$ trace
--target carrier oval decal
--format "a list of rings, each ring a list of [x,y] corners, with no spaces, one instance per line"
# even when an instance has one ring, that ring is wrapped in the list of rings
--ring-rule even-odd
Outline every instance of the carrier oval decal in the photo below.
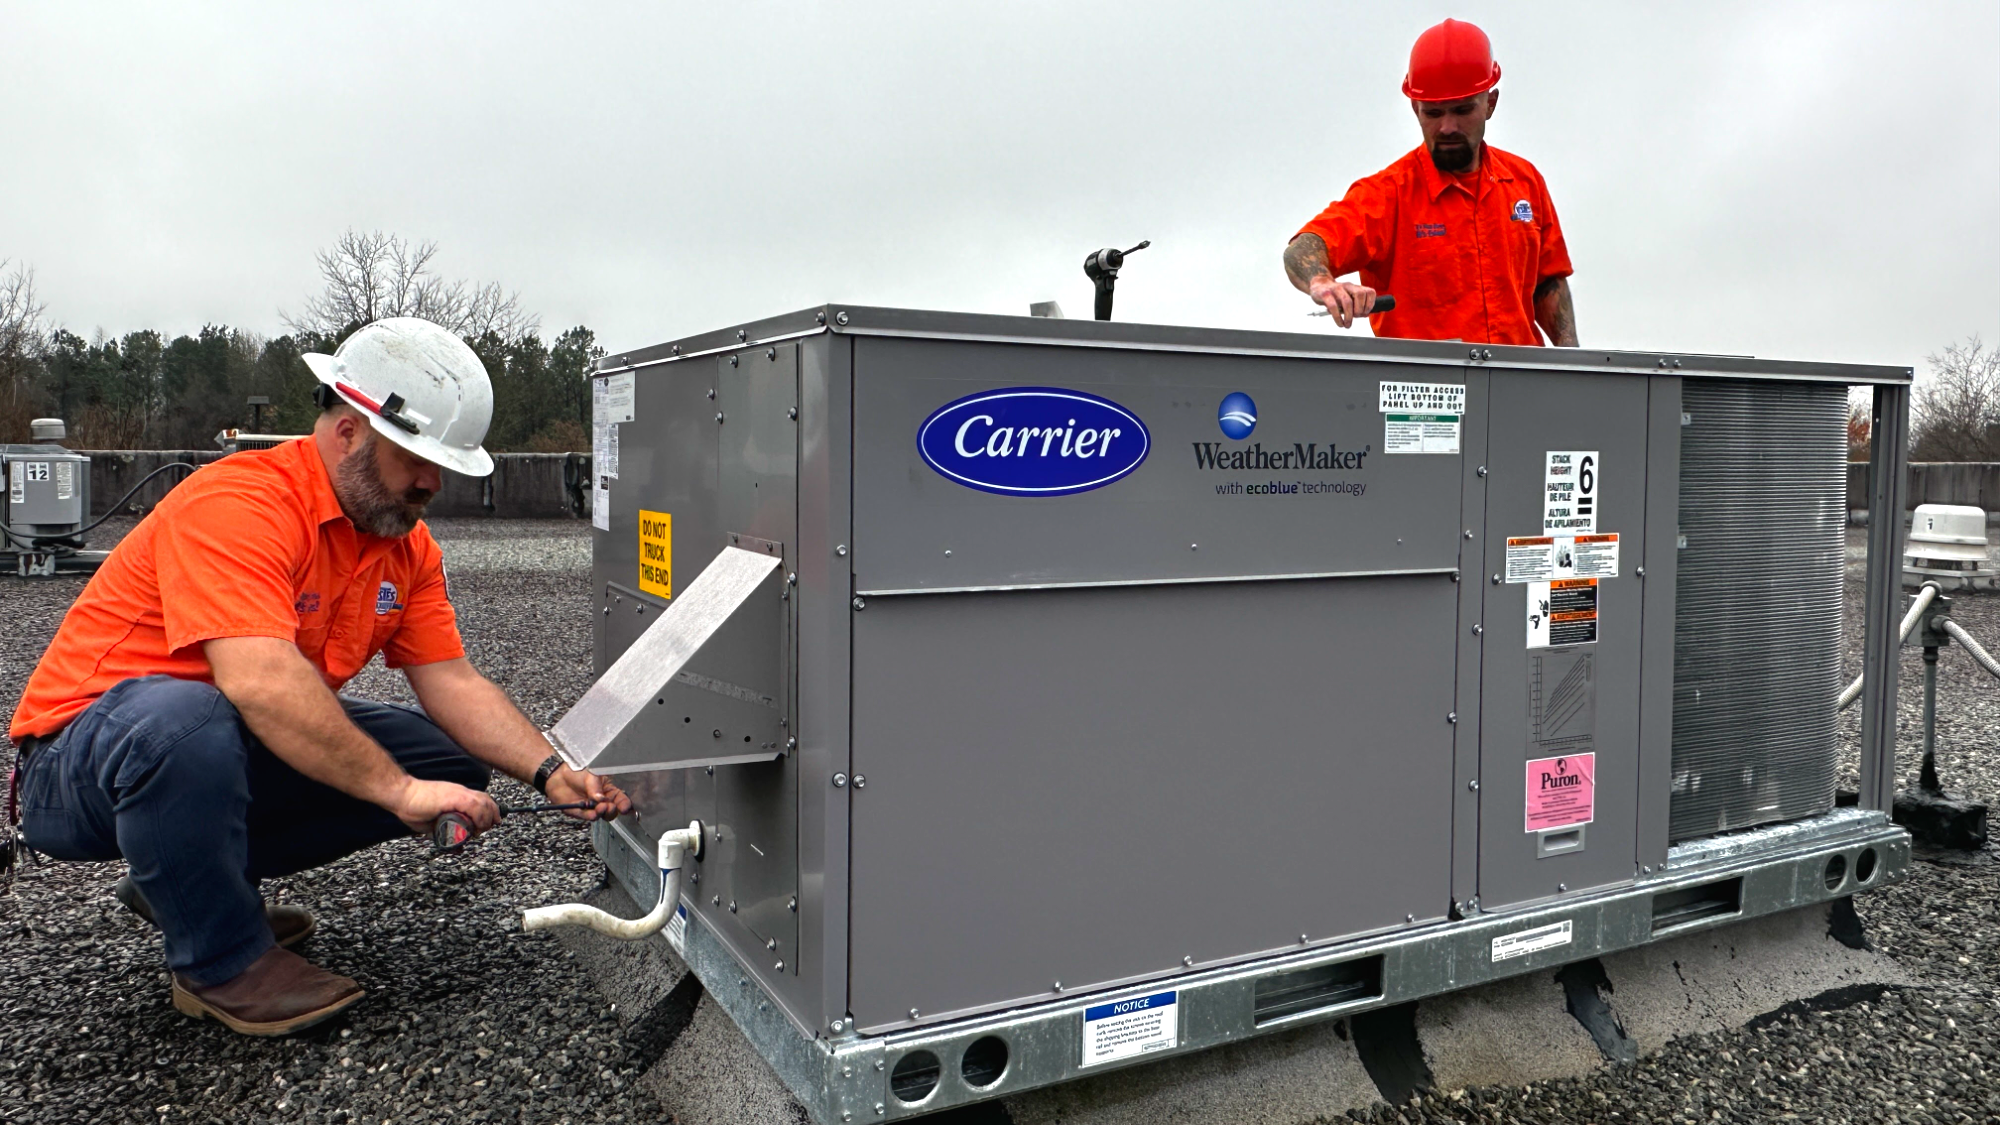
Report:
[[[933,413],[920,428],[916,444],[923,459],[933,470],[967,487],[1008,495],[1049,496],[1083,492],[1110,484],[1138,469],[1150,451],[1150,433],[1137,416],[1117,403],[1090,394],[1057,388],[1019,387],[980,393],[951,402]]]

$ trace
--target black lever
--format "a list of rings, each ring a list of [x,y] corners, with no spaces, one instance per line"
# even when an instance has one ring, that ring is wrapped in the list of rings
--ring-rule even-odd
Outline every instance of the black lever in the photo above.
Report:
[[[1089,255],[1084,264],[1085,274],[1095,283],[1095,320],[1110,321],[1116,279],[1126,256],[1148,247],[1151,240],[1145,240],[1127,250],[1121,251],[1114,248],[1101,249]]]

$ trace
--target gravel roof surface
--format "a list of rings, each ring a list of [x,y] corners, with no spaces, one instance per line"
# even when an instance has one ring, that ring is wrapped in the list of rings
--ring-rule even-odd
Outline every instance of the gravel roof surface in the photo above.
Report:
[[[518,932],[519,909],[578,898],[602,876],[582,824],[554,818],[517,818],[462,856],[431,862],[419,841],[398,842],[266,887],[270,896],[313,908],[322,929],[302,950],[318,963],[358,979],[371,994],[347,1016],[287,1040],[248,1039],[173,1011],[156,935],[109,897],[119,864],[55,864],[27,868],[0,913],[0,1121],[15,1122],[665,1122],[668,1115],[636,1080],[644,1049],[625,1040],[618,1017],[553,939]],[[2000,864],[1918,862],[1909,881],[1855,900],[1873,942],[1900,960],[1920,983],[1910,989],[1796,1005],[1732,1032],[1685,1037],[1634,1065],[1537,1086],[1448,1091],[1358,1117],[1385,1122],[2000,1121]],[[550,723],[590,681],[587,524],[445,520],[432,525],[445,549],[470,656],[539,722]],[[2000,691],[1963,653],[1946,653],[1939,678],[1941,771],[1953,792],[1990,801],[2000,796]],[[0,705],[10,714],[27,675],[84,580],[0,581]],[[1971,633],[2000,649],[2000,596],[1964,597],[1953,612]],[[1915,744],[1920,656],[1904,650],[1902,706],[1906,748]],[[408,699],[402,679],[374,664],[348,688],[356,695]],[[111,521],[92,540],[107,548],[131,521]],[[1850,636],[1848,670],[1858,672],[1858,637]],[[502,780],[495,790],[523,798],[526,788]]]

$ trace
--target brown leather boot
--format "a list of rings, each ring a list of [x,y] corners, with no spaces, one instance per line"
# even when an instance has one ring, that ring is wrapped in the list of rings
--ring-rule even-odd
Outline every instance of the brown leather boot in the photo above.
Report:
[[[199,987],[175,973],[172,992],[173,1004],[181,1013],[197,1018],[213,1017],[237,1033],[256,1036],[281,1036],[320,1023],[359,1001],[365,993],[354,980],[320,969],[294,953],[274,946],[234,979],[215,986]]]
[[[278,945],[289,948],[311,936],[316,931],[316,921],[311,912],[302,907],[284,904],[273,905],[266,903],[265,910],[267,922]],[[120,878],[113,886],[114,897],[131,912],[157,927],[150,905],[128,875]]]

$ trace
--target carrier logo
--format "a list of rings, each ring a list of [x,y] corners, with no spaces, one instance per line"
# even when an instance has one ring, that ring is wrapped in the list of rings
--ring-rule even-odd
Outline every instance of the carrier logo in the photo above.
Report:
[[[1218,423],[1224,435],[1233,440],[1245,440],[1254,431],[1257,421],[1255,403],[1249,396],[1240,392],[1234,392],[1222,399],[1218,409]]]
[[[1050,496],[1083,492],[1108,485],[1138,469],[1150,451],[1150,432],[1135,414],[1114,402],[1081,392],[1054,388],[1020,387],[978,394],[951,402],[933,413],[921,426],[916,441],[921,458],[935,471],[967,487],[1005,495]]]

